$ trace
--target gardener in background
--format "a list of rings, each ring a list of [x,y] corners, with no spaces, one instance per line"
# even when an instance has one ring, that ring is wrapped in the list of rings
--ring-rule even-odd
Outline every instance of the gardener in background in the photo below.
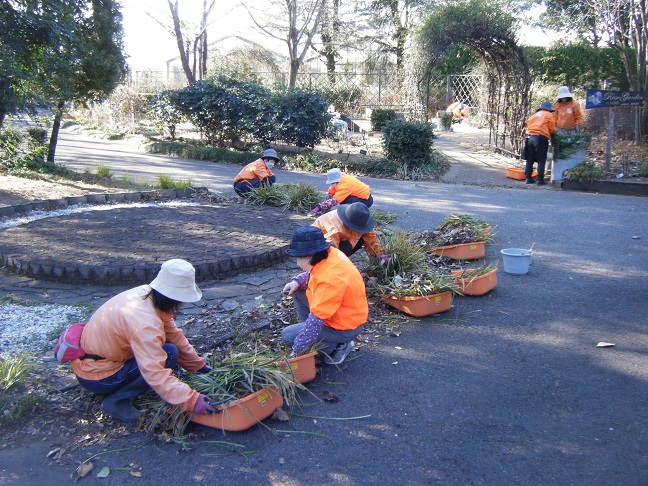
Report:
[[[572,94],[567,86],[563,86],[558,89],[557,101],[554,107],[555,112],[554,113],[557,131],[565,133],[578,133],[583,120],[580,105],[577,101],[574,100]]]
[[[551,136],[556,130],[556,125],[553,114],[553,109],[552,104],[548,101],[544,101],[536,112],[526,121],[527,129],[527,135],[525,151],[526,157],[526,165],[525,170],[526,184],[533,184],[533,164],[537,162],[537,173],[538,171],[537,185],[545,185],[544,176],[549,140]]]
[[[326,239],[331,242],[332,246],[342,251],[346,256],[350,256],[364,246],[367,252],[379,259],[382,264],[386,261],[386,257],[374,229],[375,224],[368,207],[360,202],[338,205],[337,210],[331,211],[320,216],[311,224],[322,230]]]
[[[304,226],[295,231],[287,255],[296,257],[297,265],[305,271],[291,280],[283,289],[283,293],[293,297],[300,323],[286,327],[282,332],[282,338],[292,348],[295,355],[303,353],[314,343],[318,342],[326,364],[340,365],[354,347],[354,338],[361,333],[368,316],[368,305],[364,282],[359,272],[351,261],[342,253],[326,241],[321,230],[313,226]]]
[[[106,395],[101,405],[102,411],[119,420],[132,422],[138,420],[140,413],[129,401],[151,388],[167,402],[185,411],[204,415],[214,412],[206,396],[192,389],[173,375],[171,370],[178,364],[188,371],[207,373],[211,370],[176,326],[173,316],[185,303],[199,301],[202,295],[195,282],[195,269],[188,261],[173,259],[163,263],[157,277],[148,285],[143,285],[121,293],[112,298],[96,310],[84,328],[81,339],[81,348],[92,358],[78,359],[70,362],[81,386],[88,391]]]
[[[276,182],[276,178],[271,170],[276,162],[280,160],[275,149],[268,149],[263,152],[261,157],[243,168],[235,178],[234,183],[234,189],[239,196],[244,197],[254,188],[258,188],[264,185],[272,185]]]
[[[312,215],[318,212],[327,212],[334,206],[338,204],[351,204],[356,202],[360,202],[368,207],[372,207],[373,199],[369,186],[351,175],[344,174],[337,168],[328,170],[326,183],[329,184],[328,194],[326,199],[311,210]]]

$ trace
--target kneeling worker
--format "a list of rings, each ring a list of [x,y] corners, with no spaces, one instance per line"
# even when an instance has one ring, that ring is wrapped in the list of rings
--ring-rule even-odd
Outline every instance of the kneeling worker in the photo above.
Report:
[[[249,192],[254,188],[258,188],[264,185],[272,185],[276,182],[276,178],[271,170],[276,162],[280,160],[275,149],[266,149],[260,158],[244,167],[235,178],[234,183],[234,189],[237,194],[242,197],[246,197]]]

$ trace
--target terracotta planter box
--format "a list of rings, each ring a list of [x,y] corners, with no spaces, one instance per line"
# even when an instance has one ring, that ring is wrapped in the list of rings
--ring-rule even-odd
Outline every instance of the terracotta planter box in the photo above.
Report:
[[[292,358],[287,361],[290,367],[290,371],[286,371],[291,373],[296,381],[302,384],[312,381],[316,375],[315,357],[318,353],[315,351],[310,353]],[[283,368],[287,368],[286,362],[278,362],[279,366]]]
[[[430,248],[430,252],[434,253],[438,256],[442,256],[447,258],[471,260],[485,257],[485,242],[470,242],[472,243],[467,243]]]
[[[268,387],[246,396],[240,399],[229,403],[226,407],[218,406],[218,412],[208,415],[202,415],[194,414],[191,419],[194,422],[211,427],[227,431],[243,431],[255,425],[272,414],[277,408],[283,406],[283,398],[275,389]]]
[[[422,317],[447,311],[452,307],[453,292],[449,291],[423,296],[387,297],[383,297],[382,301],[395,308],[409,315],[416,317]]]
[[[464,295],[480,296],[485,294],[497,286],[497,269],[494,269],[486,274],[475,277],[470,277],[473,270],[469,269],[464,270],[452,271],[452,275],[456,277],[455,281]]]
[[[506,171],[506,177],[509,178],[516,180],[525,180],[526,178],[524,170],[520,168],[507,168]],[[532,172],[532,178],[536,178],[538,174],[536,170]]]

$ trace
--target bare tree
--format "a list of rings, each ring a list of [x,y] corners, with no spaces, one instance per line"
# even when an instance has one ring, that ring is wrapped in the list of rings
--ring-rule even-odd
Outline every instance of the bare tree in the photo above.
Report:
[[[289,76],[289,86],[292,90],[295,86],[298,72],[308,52],[313,46],[314,37],[318,32],[324,9],[324,0],[281,0],[269,3],[276,7],[274,15],[270,15],[265,21],[260,21],[261,14],[253,13],[249,6],[245,7],[254,23],[265,35],[286,43],[288,49],[290,65]],[[263,14],[268,17],[269,10],[265,10]]]

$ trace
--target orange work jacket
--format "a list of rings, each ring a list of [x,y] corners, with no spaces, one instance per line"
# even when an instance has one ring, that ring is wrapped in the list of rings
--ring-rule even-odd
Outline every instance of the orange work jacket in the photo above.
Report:
[[[583,119],[580,104],[576,101],[572,99],[571,101],[564,103],[556,102],[554,106],[554,116],[556,123],[556,127],[567,130],[573,130],[578,125],[582,125]]]
[[[235,178],[234,182],[236,183],[242,181],[250,181],[256,179],[262,180],[266,178],[274,175],[261,158],[260,158],[255,161],[249,164],[243,168]]]
[[[311,269],[306,293],[310,312],[323,321],[325,325],[338,330],[353,330],[365,323],[368,317],[368,304],[364,282],[358,270],[345,254],[335,248],[330,248],[326,259],[318,263]]]
[[[556,131],[556,125],[554,117],[550,111],[544,110],[539,110],[527,120],[527,135],[541,135],[548,139]]]
[[[334,187],[329,187],[328,193],[332,195],[340,205],[348,196],[354,196],[363,199],[368,199],[370,195],[370,187],[356,178],[346,174],[342,174],[341,179]]]
[[[373,228],[369,233],[363,234],[353,231],[344,224],[338,215],[336,209],[322,215],[311,224],[321,229],[326,239],[331,242],[332,247],[339,248],[340,241],[349,241],[354,248],[361,238],[366,250],[370,255],[377,256],[384,253],[383,249]]]

